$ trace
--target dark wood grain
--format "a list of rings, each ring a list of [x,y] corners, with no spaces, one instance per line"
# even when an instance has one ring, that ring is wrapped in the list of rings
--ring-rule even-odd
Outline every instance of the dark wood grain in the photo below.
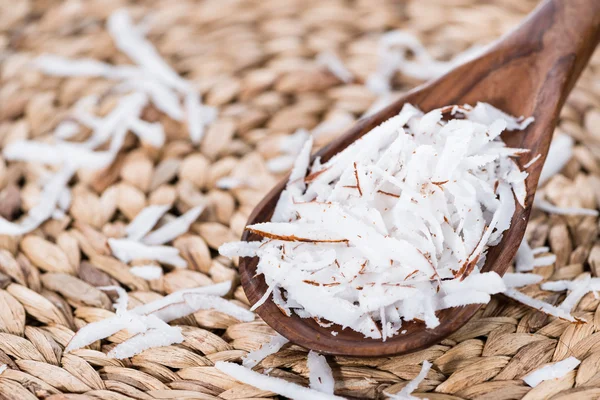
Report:
[[[397,114],[405,103],[410,103],[425,111],[451,104],[474,104],[479,101],[487,102],[513,115],[535,116],[535,123],[523,132],[509,132],[502,136],[510,146],[530,149],[531,153],[518,161],[523,165],[538,154],[545,160],[561,107],[600,39],[600,0],[547,0],[540,5],[519,27],[491,46],[485,54],[438,79],[415,89],[393,104],[375,115],[357,122],[356,126],[317,154],[325,161],[382,122]],[[383,356],[413,351],[435,344],[455,331],[470,319],[481,306],[475,305],[444,310],[438,313],[441,324],[436,329],[426,329],[423,323],[405,323],[406,334],[396,336],[386,341],[366,339],[360,334],[340,327],[322,328],[311,320],[284,316],[270,299],[256,311],[271,327],[293,342],[322,353],[358,356]],[[502,242],[490,250],[483,270],[504,274],[516,252],[525,230],[543,162],[538,162],[528,169],[526,208],[518,207],[513,217],[511,227],[504,235]],[[258,301],[268,288],[262,276],[255,276],[257,258],[243,258],[240,263],[241,281],[246,294],[251,303]],[[269,221],[280,194],[286,184],[282,180],[257,207],[249,219],[249,224]],[[246,232],[242,240],[260,240],[259,236]],[[339,331],[338,337],[330,335],[331,330]]]

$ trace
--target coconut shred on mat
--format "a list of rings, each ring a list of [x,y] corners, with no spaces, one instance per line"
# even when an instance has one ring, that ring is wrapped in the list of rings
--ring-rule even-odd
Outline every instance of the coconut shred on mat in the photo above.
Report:
[[[484,102],[473,106],[449,106],[426,113],[407,103],[400,112],[324,163],[318,157],[310,164],[311,138],[307,140],[294,165],[286,188],[282,193],[270,222],[249,225],[246,229],[263,237],[262,241],[227,243],[220,248],[221,255],[259,258],[257,273],[263,275],[269,289],[253,308],[260,307],[270,296],[283,314],[315,319],[323,327],[333,323],[355,330],[370,338],[385,340],[401,331],[403,321],[423,320],[429,329],[440,324],[435,311],[456,306],[489,302],[490,295],[506,291],[506,285],[495,272],[480,272],[489,247],[497,245],[508,228],[518,203],[525,205],[525,179],[528,174],[520,169],[514,160],[527,150],[507,147],[500,135],[504,130],[522,130],[533,120],[512,117]]]

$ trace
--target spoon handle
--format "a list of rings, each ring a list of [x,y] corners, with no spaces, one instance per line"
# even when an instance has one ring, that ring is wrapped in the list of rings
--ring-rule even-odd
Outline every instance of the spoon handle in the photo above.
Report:
[[[499,40],[495,50],[499,51],[509,57],[524,57],[534,63],[539,75],[546,76],[546,80],[553,84],[560,95],[556,105],[560,108],[586,65],[595,49],[600,41],[600,0],[544,0],[517,29],[509,33],[507,37]]]

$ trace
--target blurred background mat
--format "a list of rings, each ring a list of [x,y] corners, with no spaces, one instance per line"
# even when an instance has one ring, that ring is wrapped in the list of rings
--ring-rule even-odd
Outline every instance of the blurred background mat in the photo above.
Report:
[[[167,142],[158,149],[129,136],[113,164],[100,172],[80,170],[71,184],[72,205],[63,215],[48,221],[32,233],[40,241],[0,235],[0,363],[9,366],[0,376],[0,399],[233,399],[277,398],[272,394],[237,382],[212,367],[217,360],[238,361],[248,352],[259,348],[275,333],[260,320],[245,324],[217,311],[200,311],[176,322],[183,327],[184,343],[150,350],[126,360],[107,359],[105,353],[125,338],[116,334],[85,349],[63,355],[64,347],[78,328],[111,314],[112,307],[102,292],[90,292],[89,287],[116,283],[129,290],[131,308],[180,289],[237,279],[236,263],[217,255],[217,246],[240,237],[250,211],[286,171],[299,148],[300,129],[311,130],[319,146],[328,142],[365,113],[381,97],[365,86],[368,77],[378,70],[378,43],[383,32],[399,30],[415,35],[435,59],[447,60],[474,45],[486,45],[517,24],[538,2],[529,0],[343,1],[278,0],[238,1],[0,0],[0,145],[19,139],[48,140],[56,126],[68,117],[78,99],[94,93],[101,97],[96,113],[106,116],[122,95],[112,90],[116,83],[99,78],[45,76],[30,63],[45,52],[71,58],[90,58],[114,64],[132,64],[115,46],[104,25],[109,15],[124,6],[168,64],[197,87],[205,104],[219,108],[217,119],[208,126],[199,147],[190,144],[187,126],[147,105],[143,119],[163,123]],[[550,317],[497,296],[455,335],[428,349],[399,357],[371,358],[327,357],[336,379],[335,394],[368,399],[385,398],[384,392],[396,393],[418,374],[422,360],[430,360],[434,366],[413,395],[434,400],[475,399],[600,399],[600,301],[589,292],[573,312],[589,322],[578,326]],[[564,107],[558,129],[576,140],[571,161],[545,185],[545,197],[560,206],[598,209],[600,201],[600,55],[598,50]],[[164,276],[148,281],[115,266],[106,240],[110,237],[122,237],[124,228],[143,207],[153,204],[169,204],[182,213],[202,203],[207,208],[188,233],[173,242],[188,263],[188,269],[163,268]],[[550,215],[534,209],[527,233],[531,247],[548,246],[557,259],[553,265],[536,268],[535,272],[551,279],[572,279],[589,274],[600,277],[600,246],[598,217]],[[0,215],[9,220],[31,209],[40,198],[39,179],[49,172],[40,164],[0,161]],[[290,344],[263,360],[256,369],[307,386],[306,350]],[[578,369],[557,380],[545,382],[533,389],[523,383],[522,376],[546,363],[571,356],[583,360]],[[392,78],[392,95],[414,87],[422,81],[397,72]],[[351,75],[340,77],[322,54],[335,54]],[[525,292],[546,301],[557,302],[560,294],[540,291],[536,285]],[[238,282],[232,298],[248,305]],[[91,254],[105,255],[105,264],[87,262]]]

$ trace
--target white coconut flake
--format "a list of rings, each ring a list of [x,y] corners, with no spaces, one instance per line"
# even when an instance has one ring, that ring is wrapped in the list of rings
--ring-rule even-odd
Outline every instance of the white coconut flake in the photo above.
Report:
[[[515,199],[526,193],[524,182],[527,176],[511,158],[523,153],[521,149],[509,149],[501,139],[503,129],[520,129],[526,126],[525,119],[513,117],[483,102],[474,106],[452,106],[424,113],[410,105],[405,105],[401,112],[371,131],[323,164],[317,159],[311,166],[309,158],[312,141],[307,131],[299,130],[279,143],[285,156],[298,155],[287,186],[280,197],[271,221],[247,226],[248,230],[263,237],[261,242],[228,244],[221,247],[221,255],[246,257],[258,256],[257,274],[263,274],[268,287],[261,299],[252,306],[254,310],[272,297],[283,314],[315,319],[325,326],[342,325],[372,338],[385,340],[399,331],[400,321],[423,320],[429,329],[440,324],[435,312],[445,308],[490,302],[490,296],[507,290],[503,280],[496,273],[480,273],[488,248],[499,243],[503,234],[509,227],[516,208]],[[449,113],[460,114],[460,119],[443,119]]]
[[[73,60],[54,55],[47,54],[43,54],[34,61],[34,65],[45,74],[49,75],[71,77],[103,77],[113,79],[121,79],[135,76],[139,72],[133,67],[116,67],[109,64],[90,59],[83,59]]]
[[[92,136],[80,146],[90,149],[98,147],[125,127],[129,129],[143,141],[155,147],[160,147],[164,144],[165,134],[161,124],[148,122],[141,119],[141,112],[150,98],[157,108],[175,120],[180,121],[186,117],[191,139],[195,144],[200,141],[206,126],[216,119],[217,111],[214,107],[202,106],[199,94],[195,92],[192,84],[179,76],[160,56],[154,47],[144,36],[144,29],[135,26],[126,10],[120,9],[109,16],[107,23],[107,28],[117,47],[138,65],[113,65],[90,59],[69,59],[53,55],[42,55],[35,60],[35,67],[50,75],[63,76],[80,76],[101,77],[121,82],[112,90],[119,92],[134,91],[121,99],[113,111],[106,117],[100,118],[90,114],[89,107],[97,105],[99,98],[95,96],[90,96],[77,103],[72,117],[77,121],[93,129]],[[57,139],[69,139],[79,132],[79,128],[70,121],[66,121],[54,132]],[[111,148],[114,157],[119,148]],[[179,98],[183,97],[183,106]],[[46,153],[47,158],[52,153]]]
[[[551,177],[560,172],[566,165],[573,155],[574,139],[567,135],[558,133],[559,134],[555,134],[550,146],[539,180],[538,185],[541,186]]]
[[[425,378],[427,375],[432,365],[429,361],[425,360],[422,365],[420,373],[403,388],[399,393],[395,394],[386,394],[387,398],[393,400],[415,400],[418,398],[412,395],[414,391]]]
[[[133,118],[128,121],[128,126],[133,133],[138,136],[140,140],[147,143],[156,148],[162,147],[165,141],[165,135],[163,127],[160,123],[150,123],[142,120],[138,118]]]
[[[11,143],[4,149],[3,154],[5,159],[11,161],[19,161],[34,162],[49,165],[68,165],[75,169],[84,168],[95,169],[104,168],[112,162],[113,158],[112,154],[106,151],[98,152],[91,151],[72,144],[66,143],[50,144],[32,141],[17,141]]]
[[[185,97],[185,107],[190,138],[192,143],[196,144],[200,143],[204,135],[205,127],[213,121],[216,117],[216,108],[202,105],[200,95],[196,93],[190,92]]]
[[[144,265],[142,266],[134,266],[129,269],[129,272],[136,276],[149,281],[158,279],[163,276],[163,271],[161,267],[153,265]]]
[[[543,257],[535,257],[535,255],[549,251],[545,248],[531,249],[526,239],[524,237],[517,251],[515,258],[515,267],[518,272],[525,272],[532,271],[536,267],[547,266],[553,264],[556,260],[556,255],[551,255]]]
[[[315,400],[343,400],[343,398],[335,395],[323,393],[316,390],[304,387],[280,378],[271,377],[254,371],[234,363],[219,361],[214,364],[218,370],[231,377],[241,382],[259,389],[275,393],[293,400],[304,400],[308,399]]]
[[[311,350],[308,354],[307,361],[307,366],[309,370],[309,374],[310,388],[324,393],[333,395],[334,391],[334,384],[335,384],[331,368],[327,362],[325,357]]]
[[[78,134],[80,131],[79,125],[76,122],[67,120],[60,123],[55,129],[53,134],[56,139],[66,140],[71,138]]]
[[[133,118],[140,117],[143,109],[148,104],[148,98],[144,93],[134,92],[121,98],[111,112],[105,117],[92,124],[93,131],[91,136],[84,142],[78,145],[83,148],[94,149],[104,144],[112,138],[115,144],[111,146],[112,152],[116,154],[122,145],[119,140],[114,140],[118,135],[119,130],[123,130],[122,137],[127,132],[128,122]]]
[[[188,264],[179,254],[179,250],[174,247],[168,246],[149,246],[130,239],[117,239],[109,238],[108,242],[114,256],[121,261],[125,263],[138,259],[150,260],[154,260],[164,264],[171,265],[178,268],[185,268]]]
[[[220,189],[224,190],[228,190],[235,189],[243,187],[252,187],[253,185],[246,180],[230,176],[225,177],[221,178],[216,182],[215,186]]]
[[[0,364],[0,375],[8,368],[6,364],[2,364],[1,366]]]
[[[563,309],[537,299],[531,297],[514,289],[508,289],[502,294],[516,301],[547,314],[569,322],[585,322],[585,320],[573,316]]]
[[[146,235],[142,240],[146,245],[160,245],[171,241],[188,231],[191,224],[195,222],[200,215],[205,210],[205,205],[202,205],[194,207],[179,217],[165,224],[156,230]]]
[[[191,89],[189,83],[182,79],[160,56],[152,44],[143,37],[143,33],[137,30],[133,24],[129,15],[125,9],[121,9],[112,13],[108,19],[107,23],[107,27],[117,47],[148,73],[153,75],[164,83],[182,92],[186,92]]]
[[[126,311],[128,306],[129,298],[127,293],[121,286],[108,286],[98,287],[99,290],[108,291],[116,291],[118,295],[118,299],[113,305],[118,314],[121,314]]]
[[[167,346],[183,342],[184,338],[180,327],[173,327],[155,318],[154,326],[156,327],[145,332],[139,333],[114,347],[107,355],[112,358],[121,359],[129,358],[141,353],[145,350],[152,348]]]
[[[171,207],[167,205],[152,205],[141,210],[125,229],[128,239],[139,241],[153,228],[160,219]]]
[[[132,79],[128,79],[116,87],[116,90],[128,91],[133,90],[141,91],[147,94],[151,99],[156,108],[164,113],[171,118],[177,121],[182,121],[184,118],[184,112],[177,93],[170,89],[169,87],[162,84],[151,79],[138,78]]]
[[[231,282],[227,281],[221,283],[190,289],[179,290],[162,298],[135,308],[130,312],[137,315],[153,315],[159,318],[165,322],[169,322],[175,319],[184,317],[196,311],[189,304],[185,302],[183,296],[187,294],[195,294],[195,293],[214,296],[224,296],[231,290]]]
[[[600,290],[600,278],[591,278],[588,272],[582,278],[571,281],[562,280],[560,281],[551,281],[543,283],[540,287],[544,290],[555,291],[562,291],[569,290],[569,293],[559,308],[569,312],[574,309],[582,298],[587,294],[591,292],[595,294]]]
[[[74,170],[70,167],[63,167],[60,171],[53,175],[49,181],[44,186],[40,197],[40,201],[34,207],[30,209],[29,213],[18,222],[12,222],[0,217],[0,234],[12,236],[22,235],[31,232],[52,216],[56,210],[57,205],[62,194],[67,187],[67,184],[74,174]]]
[[[335,53],[328,51],[326,51],[319,54],[316,59],[317,63],[325,67],[334,75],[341,81],[345,83],[350,83],[353,79],[353,75],[346,67],[343,63]]]
[[[482,54],[485,48],[481,46],[474,46],[457,55],[448,62],[435,60],[428,52],[417,37],[408,32],[396,30],[388,32],[381,36],[379,44],[379,58],[377,71],[367,78],[367,87],[376,93],[383,94],[390,91],[390,82],[397,70],[407,76],[423,80],[433,79],[443,75],[459,65],[471,60]],[[411,52],[414,58],[410,61],[407,56]]]
[[[535,370],[524,377],[523,381],[531,387],[535,387],[539,384],[544,381],[561,378],[577,367],[582,362],[576,358],[572,356],[560,361],[552,364],[546,365],[541,368]]]
[[[137,337],[132,341],[117,350],[113,349],[114,357],[128,357],[132,354],[148,348],[182,342],[181,331],[172,329],[166,323],[176,319],[184,317],[193,313],[199,309],[192,308],[183,298],[186,294],[201,294],[214,297],[226,295],[231,290],[231,282],[223,282],[218,284],[190,289],[180,290],[158,300],[142,305],[130,310],[126,309],[127,305],[126,294],[123,289],[119,290],[115,287],[105,287],[106,290],[117,290],[120,296],[116,306],[117,312],[115,316],[87,324],[78,330],[66,347],[65,352],[69,352],[87,346],[96,341],[104,339],[124,329],[134,335],[148,332],[148,334]]]
[[[132,334],[144,332],[148,329],[146,317],[136,315],[129,312],[126,312],[119,315],[99,321],[90,323],[79,329],[69,342],[65,350],[66,353],[85,347],[98,340],[104,339],[126,328]]]
[[[505,273],[502,278],[507,288],[517,288],[541,282],[544,279],[542,275],[523,273]]]
[[[253,321],[255,317],[254,313],[223,298],[216,296],[194,293],[183,294],[184,301],[194,310],[202,310],[213,309],[233,317],[243,322],[248,322]]]
[[[543,199],[542,197],[537,197],[534,201],[534,206],[539,209],[548,213],[553,214],[561,215],[580,216],[593,216],[595,217],[599,215],[598,210],[592,209],[573,207],[559,207],[552,204],[548,201]]]
[[[264,344],[257,350],[249,352],[242,360],[243,366],[247,368],[254,368],[261,361],[269,355],[277,353],[283,346],[289,342],[289,340],[282,336],[278,334],[274,335],[269,342]]]

